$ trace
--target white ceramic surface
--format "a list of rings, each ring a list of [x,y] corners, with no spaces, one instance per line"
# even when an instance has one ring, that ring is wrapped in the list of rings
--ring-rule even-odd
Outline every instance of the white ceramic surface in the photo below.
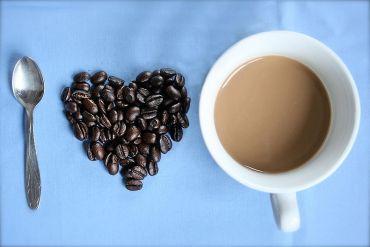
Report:
[[[292,204],[296,203],[295,192],[308,188],[322,181],[335,171],[347,156],[355,140],[358,131],[360,119],[360,106],[358,92],[350,72],[338,56],[329,48],[317,40],[306,35],[288,31],[272,31],[252,35],[240,41],[227,50],[216,62],[207,75],[200,97],[199,115],[202,134],[207,147],[217,164],[228,174],[236,180],[250,188],[274,194],[271,199],[278,225],[285,231],[293,231],[299,228],[299,209]],[[242,64],[252,59],[268,55],[282,55],[296,60],[304,64],[313,70],[323,82],[328,92],[332,109],[331,127],[323,147],[317,154],[302,166],[287,172],[275,174],[267,174],[254,171],[240,165],[226,152],[217,136],[214,119],[214,107],[218,90],[229,74]]]

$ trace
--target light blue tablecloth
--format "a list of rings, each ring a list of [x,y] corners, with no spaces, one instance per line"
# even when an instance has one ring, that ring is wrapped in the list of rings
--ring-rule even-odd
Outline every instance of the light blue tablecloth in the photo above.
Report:
[[[21,2],[7,1],[1,3],[0,98],[0,154],[1,218],[0,237],[2,245],[161,245],[309,245],[369,245],[369,206],[370,122],[369,39],[369,2],[363,1],[199,1],[184,1],[83,1],[71,2],[31,1]],[[284,29],[302,32],[321,40],[339,54],[352,72],[361,96],[362,116],[360,132],[353,150],[341,168],[325,182],[298,195],[302,219],[302,228],[292,235],[281,233],[275,228],[268,195],[243,187],[222,172],[209,155],[202,140],[198,122],[198,108],[199,94],[206,74],[219,55],[235,42],[251,34],[274,29]],[[72,74],[82,69],[90,70],[104,69],[113,74],[129,80],[142,70],[151,70],[164,66],[172,66],[186,75],[188,88],[193,100],[190,112],[191,127],[185,133],[183,142],[175,145],[172,151],[163,157],[158,176],[146,179],[143,191],[135,193],[125,190],[119,175],[112,177],[104,169],[102,164],[88,161],[80,143],[74,138],[62,112],[63,106],[59,99],[61,89],[70,83]],[[45,96],[35,112],[35,130],[42,181],[41,207],[36,211],[31,211],[26,204],[24,188],[24,151],[22,109],[12,96],[10,84],[11,71],[16,60],[23,55],[34,57],[42,70],[46,85]]]

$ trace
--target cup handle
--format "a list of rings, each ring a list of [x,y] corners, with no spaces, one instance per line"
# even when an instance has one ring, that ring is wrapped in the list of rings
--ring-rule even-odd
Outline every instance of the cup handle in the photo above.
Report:
[[[276,223],[280,229],[285,232],[293,232],[299,229],[300,225],[300,215],[298,206],[297,202],[296,193],[282,193],[280,194],[270,194],[271,203]]]

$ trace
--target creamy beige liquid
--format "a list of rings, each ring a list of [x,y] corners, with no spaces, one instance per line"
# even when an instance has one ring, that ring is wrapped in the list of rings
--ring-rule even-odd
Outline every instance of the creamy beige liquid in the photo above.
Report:
[[[262,172],[275,173],[290,170],[301,165],[310,159],[320,148],[325,139],[329,129],[331,113],[328,95],[321,81],[309,68],[294,60],[280,56],[267,56],[258,58],[243,65],[233,72],[224,83],[217,96],[215,108],[215,120],[217,133],[225,149],[234,159],[245,166]]]

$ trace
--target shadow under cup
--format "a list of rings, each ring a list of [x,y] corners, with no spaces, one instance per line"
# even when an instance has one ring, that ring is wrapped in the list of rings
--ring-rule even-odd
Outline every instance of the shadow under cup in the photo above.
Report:
[[[200,106],[200,123],[203,136],[208,149],[215,160],[224,171],[241,183],[255,189],[272,193],[285,193],[299,191],[315,185],[327,177],[338,168],[349,152],[355,139],[359,127],[360,109],[359,98],[357,90],[351,75],[346,67],[337,55],[331,50],[320,42],[303,34],[283,31],[263,33],[251,36],[235,44],[219,58],[212,68],[207,77],[201,93]],[[241,65],[256,58],[271,55],[278,55],[288,57],[298,61],[312,70],[322,81],[327,91],[331,106],[331,124],[326,139],[318,153],[301,166],[285,172],[271,174],[254,171],[239,164],[226,152],[219,139],[216,131],[214,115],[216,98],[221,85],[233,71]]]

